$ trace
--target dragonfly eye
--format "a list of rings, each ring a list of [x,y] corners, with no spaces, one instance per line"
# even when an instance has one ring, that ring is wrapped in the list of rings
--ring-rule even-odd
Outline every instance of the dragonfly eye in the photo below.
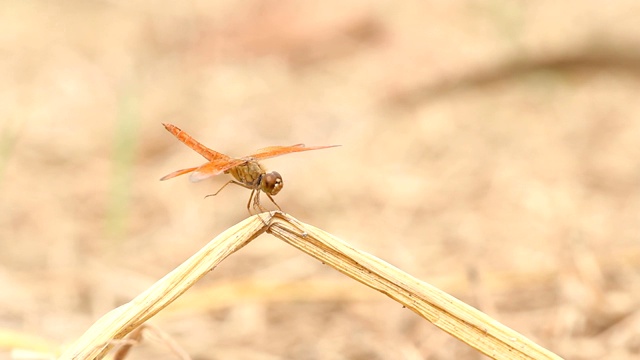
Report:
[[[275,195],[282,189],[283,185],[283,181],[281,175],[277,172],[274,171],[269,173],[264,174],[261,180],[261,190],[270,195]]]

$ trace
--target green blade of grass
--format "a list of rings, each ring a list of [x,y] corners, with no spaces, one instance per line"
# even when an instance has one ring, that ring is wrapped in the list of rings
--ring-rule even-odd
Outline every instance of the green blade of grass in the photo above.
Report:
[[[131,196],[131,186],[137,135],[137,129],[139,120],[138,107],[138,99],[129,88],[123,95],[120,100],[117,118],[116,130],[114,139],[112,180],[110,185],[106,221],[106,235],[110,238],[119,238],[126,231],[130,208]]]

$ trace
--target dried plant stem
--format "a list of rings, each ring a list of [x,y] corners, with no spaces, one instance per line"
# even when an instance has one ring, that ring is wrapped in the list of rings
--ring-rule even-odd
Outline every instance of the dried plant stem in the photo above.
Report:
[[[253,216],[226,230],[178,267],[158,281],[148,289],[129,302],[107,313],[95,323],[61,355],[60,359],[102,359],[114,344],[114,340],[121,339],[175,300],[187,290],[198,280],[212,270],[224,259],[247,244],[266,230],[264,223],[257,216]]]
[[[108,313],[97,322],[62,355],[60,359],[101,359],[113,344],[113,340],[120,339],[168,305],[225,258],[265,231],[358,281],[389,296],[443,330],[494,359],[561,359],[556,355],[541,347],[522,335],[502,325],[488,316],[442,291],[409,275],[373,256],[353,248],[344,242],[321,230],[301,222],[286,214],[275,212],[266,225],[258,216],[253,216],[222,233],[184,263],[130,302]]]
[[[456,298],[414,277],[371,255],[353,248],[341,240],[325,232],[310,225],[300,223],[286,214],[275,214],[268,231],[287,243],[312,256],[352,278],[387,295],[412,310],[438,327],[490,357],[496,359],[560,359],[560,357]],[[302,235],[298,229],[305,230]]]

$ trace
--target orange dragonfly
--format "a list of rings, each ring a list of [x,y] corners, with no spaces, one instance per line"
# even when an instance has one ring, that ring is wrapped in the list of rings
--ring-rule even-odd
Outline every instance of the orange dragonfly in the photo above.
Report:
[[[340,145],[306,147],[302,144],[287,146],[274,146],[261,149],[250,155],[239,158],[232,158],[224,154],[215,151],[203,145],[181,129],[171,124],[163,123],[164,127],[179,140],[208,160],[204,165],[175,171],[159,179],[165,180],[191,172],[190,181],[197,182],[223,173],[232,175],[234,179],[228,181],[215,193],[206,196],[215,196],[229,184],[235,184],[252,190],[246,207],[251,215],[252,199],[254,209],[265,210],[260,204],[259,195],[263,191],[281,212],[282,211],[278,204],[272,199],[283,187],[283,180],[280,174],[274,171],[267,173],[265,168],[257,161],[291,153],[329,148]]]

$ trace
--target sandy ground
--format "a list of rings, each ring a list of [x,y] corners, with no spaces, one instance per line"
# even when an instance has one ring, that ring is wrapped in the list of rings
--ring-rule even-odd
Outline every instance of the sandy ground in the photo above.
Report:
[[[201,164],[204,160],[165,131],[160,122],[173,122],[213,149],[240,157],[265,146],[304,143],[311,145],[342,144],[339,148],[285,156],[263,162],[283,175],[286,187],[276,198],[284,210],[458,297],[567,359],[630,359],[640,357],[640,27],[638,1],[424,1],[386,2],[340,1],[306,2],[268,0],[160,2],[152,1],[11,1],[0,2],[0,319],[0,359],[10,358],[11,347],[58,350],[76,338],[104,313],[133,298],[222,231],[245,218],[248,190],[230,187],[215,198],[202,199],[227,181],[225,176],[192,185],[186,177],[160,183],[159,177],[175,170]],[[350,280],[266,234],[230,258],[152,322],[195,359],[473,359],[483,357],[385,296]],[[132,352],[131,359],[173,359],[163,342],[146,341]]]

